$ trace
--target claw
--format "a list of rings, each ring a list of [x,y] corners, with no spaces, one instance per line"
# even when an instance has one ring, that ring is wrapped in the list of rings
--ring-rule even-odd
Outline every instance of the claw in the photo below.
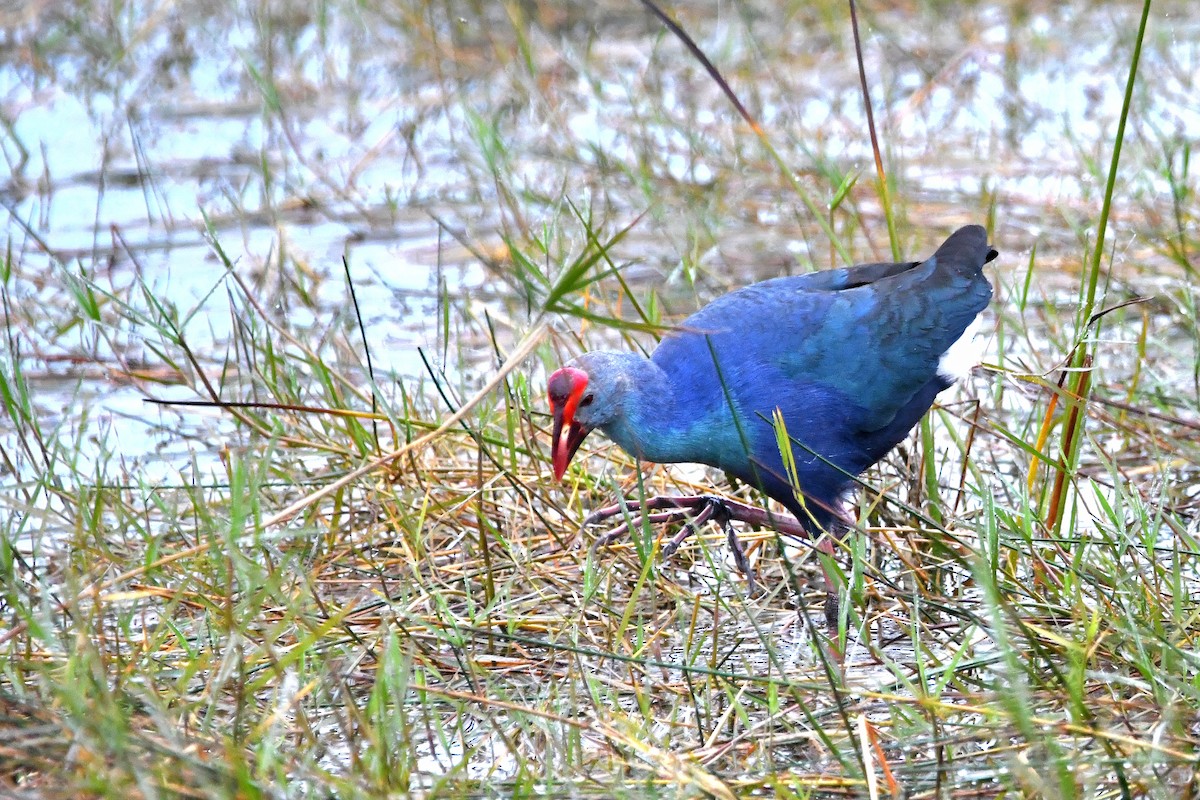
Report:
[[[751,592],[756,592],[756,582],[744,549],[731,524],[733,520],[770,525],[786,535],[807,536],[803,528],[788,524],[786,520],[778,520],[761,509],[710,495],[689,497],[653,497],[643,503],[633,502],[599,509],[588,516],[583,523],[585,527],[596,524],[619,514],[629,513],[637,516],[636,523],[664,524],[684,521],[682,529],[662,546],[662,552],[664,559],[673,556],[687,538],[697,533],[701,526],[710,521],[717,521],[723,528],[737,568],[746,577]],[[630,525],[628,521],[598,537],[591,548],[593,555],[599,548],[608,546],[628,534]]]

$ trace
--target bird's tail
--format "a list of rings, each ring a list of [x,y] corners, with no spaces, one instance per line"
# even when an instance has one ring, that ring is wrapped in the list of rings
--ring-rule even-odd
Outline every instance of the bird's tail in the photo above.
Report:
[[[979,225],[969,225],[961,228],[950,235],[933,255],[939,269],[948,269],[963,276],[972,277],[980,273],[984,264],[997,258],[998,252],[988,246],[986,229]]]

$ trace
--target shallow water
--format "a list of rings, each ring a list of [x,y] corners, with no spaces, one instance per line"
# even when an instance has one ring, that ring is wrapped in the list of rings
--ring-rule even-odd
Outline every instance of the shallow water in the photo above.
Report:
[[[166,473],[186,467],[198,448],[175,433],[190,434],[207,460],[221,432],[206,416],[144,407],[144,387],[114,382],[112,368],[157,360],[129,329],[101,337],[74,327],[63,272],[83,272],[125,298],[141,279],[156,297],[192,315],[185,333],[191,348],[215,371],[229,352],[235,327],[225,266],[212,252],[215,240],[263,304],[299,330],[323,331],[350,312],[341,261],[348,259],[378,373],[415,379],[425,372],[417,347],[442,355],[451,372],[489,364],[487,342],[468,324],[448,341],[438,322],[441,304],[477,319],[486,308],[503,321],[501,336],[515,339],[530,317],[510,277],[485,266],[438,226],[441,218],[481,250],[500,248],[502,237],[561,213],[545,201],[560,190],[618,230],[645,210],[650,214],[612,253],[635,287],[656,288],[674,313],[685,313],[726,286],[838,262],[754,138],[697,64],[641,10],[616,4],[545,9],[516,27],[495,8],[481,14],[451,5],[400,7],[397,19],[369,6],[316,19],[301,10],[229,21],[185,5],[161,19],[138,7],[107,31],[48,8],[11,29],[0,83],[8,129],[1,141],[13,172],[1,187],[15,272],[8,286],[23,371],[34,380],[42,413],[74,427],[136,462],[159,462]],[[1045,263],[1034,291],[1057,303],[1075,301],[1076,217],[1094,216],[1118,115],[1138,7],[1128,4],[1004,4],[967,8],[921,8],[915,25],[897,8],[864,20],[865,58],[880,132],[909,215],[900,225],[914,256],[926,252],[946,229],[982,217],[994,199],[1002,286],[1016,288],[1035,242]],[[828,175],[860,174],[859,213],[878,217],[854,59],[846,26],[764,2],[741,11],[689,9],[681,20],[759,118],[782,155],[824,199]],[[1200,68],[1200,21],[1176,5],[1155,7],[1125,160],[1140,182],[1121,194],[1112,232],[1117,266],[1134,292],[1177,286],[1175,274],[1136,238],[1148,211],[1166,213],[1164,180],[1136,167],[1185,142],[1200,126],[1194,83]],[[881,225],[857,239],[856,258],[887,257]],[[496,174],[524,204],[524,221],[497,190]],[[86,26],[74,43],[54,38],[78,22]],[[169,398],[191,393],[158,385],[150,393]],[[680,257],[698,249],[698,272]]]

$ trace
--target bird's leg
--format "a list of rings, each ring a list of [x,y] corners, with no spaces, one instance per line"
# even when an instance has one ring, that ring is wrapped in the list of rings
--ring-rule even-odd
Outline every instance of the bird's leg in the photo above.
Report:
[[[687,538],[697,532],[700,526],[711,520],[719,522],[724,530],[738,570],[747,577],[752,592],[755,588],[755,581],[743,548],[730,522],[737,521],[763,528],[773,528],[781,534],[803,540],[811,544],[822,554],[835,558],[836,545],[832,534],[828,532],[818,538],[814,544],[811,534],[790,515],[774,515],[762,508],[710,495],[680,497],[654,496],[643,502],[634,501],[605,507],[591,513],[583,522],[584,528],[627,513],[635,517],[634,524],[647,523],[653,525],[684,522],[684,527],[662,547],[663,558],[672,556]],[[837,583],[832,573],[822,565],[822,573],[826,591],[824,610],[827,626],[836,628],[840,604]],[[592,553],[611,544],[628,534],[631,523],[626,522],[600,536],[592,545]],[[851,528],[855,525],[850,505],[844,503],[834,509],[834,524]]]
[[[822,572],[826,590],[826,598],[824,608],[824,612],[826,624],[829,629],[837,629],[840,607],[839,589],[833,576],[823,563]],[[852,505],[848,502],[843,501],[833,509],[834,513],[834,523],[844,526],[846,530],[852,530],[856,525]],[[832,531],[828,531],[817,541],[816,550],[832,559],[835,554],[835,545]]]
[[[830,571],[822,562],[822,572],[826,593],[824,608],[824,614],[827,627],[832,630],[837,628],[840,608],[839,589]],[[827,556],[832,559],[835,553],[835,548],[833,540],[829,534],[823,534],[815,545],[818,552]]]

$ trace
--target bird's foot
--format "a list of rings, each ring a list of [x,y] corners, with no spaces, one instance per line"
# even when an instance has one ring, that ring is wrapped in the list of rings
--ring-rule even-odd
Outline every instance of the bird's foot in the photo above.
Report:
[[[663,557],[669,557],[675,553],[684,541],[708,521],[715,521],[723,527],[738,570],[746,576],[752,592],[756,590],[756,583],[746,553],[731,524],[732,521],[739,521],[762,527],[771,527],[786,535],[805,537],[806,533],[799,524],[786,518],[776,516],[758,507],[710,495],[682,497],[655,496],[640,503],[635,501],[602,508],[590,514],[584,522],[585,527],[599,523],[618,515],[631,514],[630,519],[598,538],[592,546],[593,552],[618,540],[628,534],[631,522],[657,524],[684,522],[683,528],[662,547]]]
[[[715,504],[723,508],[723,514],[731,521],[745,522],[756,527],[773,529],[786,536],[808,540],[808,533],[800,523],[789,515],[776,515],[760,507],[710,495],[698,495],[681,497],[659,496],[648,498],[645,502],[631,501],[602,508],[591,513],[583,522],[583,527],[599,524],[611,518],[624,516],[627,511],[634,520],[644,519],[651,524],[659,524],[683,521],[694,515],[702,513],[705,507]],[[617,541],[628,533],[629,525],[627,521],[604,535],[601,546]]]
[[[676,497],[655,496],[643,502],[631,501],[617,504],[599,509],[591,513],[582,524],[584,528],[602,523],[611,518],[629,515],[626,521],[599,537],[593,548],[605,547],[625,537],[629,532],[631,523],[640,524],[644,522],[654,525],[672,523],[686,520],[697,508],[703,505],[704,497]]]
[[[703,506],[696,517],[686,522],[681,530],[661,548],[664,558],[668,558],[676,553],[678,549],[687,538],[696,533],[702,525],[711,520],[717,522],[722,528],[726,535],[727,542],[733,555],[735,565],[740,573],[746,576],[750,593],[754,594],[757,590],[754,574],[744,549],[731,523],[734,513],[730,506],[739,504],[711,495],[704,495],[697,498],[703,501]]]

